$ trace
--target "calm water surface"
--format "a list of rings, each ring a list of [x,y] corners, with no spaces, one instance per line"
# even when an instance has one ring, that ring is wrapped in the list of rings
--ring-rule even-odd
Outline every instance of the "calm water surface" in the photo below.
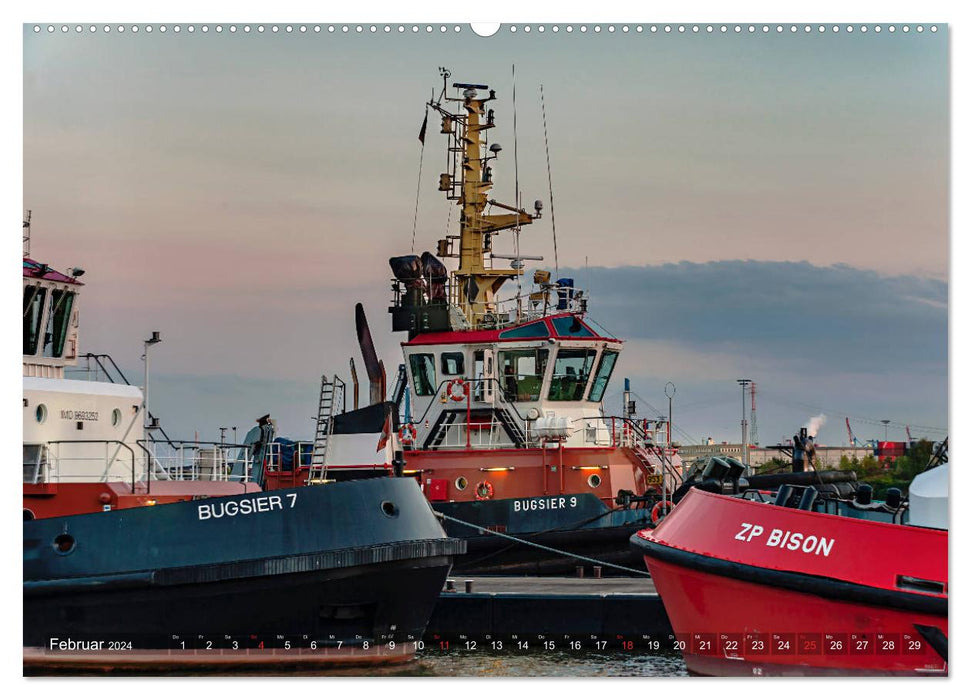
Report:
[[[476,651],[425,652],[419,653],[414,663],[391,675],[412,676],[446,676],[459,677],[474,676],[519,677],[668,677],[689,675],[680,654],[648,654],[624,652],[578,652],[540,651],[528,653]]]

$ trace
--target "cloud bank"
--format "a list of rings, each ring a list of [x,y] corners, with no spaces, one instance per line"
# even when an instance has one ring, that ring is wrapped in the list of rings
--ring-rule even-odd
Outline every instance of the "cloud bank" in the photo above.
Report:
[[[803,262],[738,261],[690,262],[643,267],[597,268],[561,271],[592,291],[591,315],[622,338],[675,341],[695,350],[741,353],[790,364],[806,372],[846,372],[889,373],[907,371],[947,372],[947,283],[937,280],[906,276],[886,276],[846,265],[822,267]]]

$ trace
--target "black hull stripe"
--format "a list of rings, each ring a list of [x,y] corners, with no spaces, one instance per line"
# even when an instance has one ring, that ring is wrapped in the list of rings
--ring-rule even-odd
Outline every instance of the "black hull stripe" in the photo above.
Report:
[[[233,579],[272,576],[386,563],[403,560],[427,560],[427,565],[438,565],[437,558],[453,556],[466,553],[466,542],[453,538],[394,543],[342,550],[198,566],[160,569],[149,571],[47,580],[25,581],[23,587],[25,597],[100,590],[121,589],[150,585],[155,586],[168,586],[218,582]]]
[[[947,617],[948,611],[948,598],[938,598],[905,592],[872,587],[820,576],[788,571],[783,571],[723,560],[670,547],[634,535],[630,541],[632,546],[648,557],[694,570],[743,581],[836,600]]]

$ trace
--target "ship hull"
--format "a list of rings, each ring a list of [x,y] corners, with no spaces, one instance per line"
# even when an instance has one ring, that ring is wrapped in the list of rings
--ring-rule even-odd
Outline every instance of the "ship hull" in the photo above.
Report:
[[[377,479],[254,494],[246,508],[240,496],[24,522],[24,630],[25,664],[54,664],[86,650],[92,658],[133,650],[206,651],[206,645],[227,651],[288,647],[306,659],[331,648],[395,648],[420,639],[455,555],[465,549],[462,542],[447,538],[416,484],[410,479]],[[68,536],[69,552],[57,550]],[[76,648],[94,642],[104,648]],[[128,654],[133,663],[144,655]]]
[[[656,530],[632,537],[631,546],[643,556],[663,602],[690,672],[698,675],[739,676],[794,675],[934,676],[947,674],[947,532],[823,515],[692,490]],[[791,549],[771,544],[775,531],[812,535],[819,546]],[[913,586],[929,587],[938,581],[941,593],[918,592]],[[756,525],[763,531],[749,538]]]
[[[467,553],[455,558],[454,572],[472,574],[539,574],[552,575],[573,573],[577,567],[596,565],[570,556],[575,555],[606,563],[644,570],[643,559],[629,548],[630,536],[650,523],[650,511],[645,509],[608,509],[600,499],[588,494],[567,494],[556,496],[465,502],[432,503],[433,509],[446,516],[445,525],[448,535],[466,539]],[[510,537],[559,551],[555,552],[518,542]],[[601,573],[608,575],[615,571],[606,565]]]

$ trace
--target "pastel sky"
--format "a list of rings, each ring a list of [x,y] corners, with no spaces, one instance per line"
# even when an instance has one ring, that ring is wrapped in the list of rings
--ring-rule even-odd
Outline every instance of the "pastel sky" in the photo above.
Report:
[[[389,333],[387,258],[410,251],[423,103],[441,85],[437,66],[449,66],[454,81],[487,83],[498,92],[496,139],[505,147],[495,170],[497,199],[514,201],[511,66],[516,65],[519,177],[525,201],[544,199],[548,216],[522,233],[522,248],[554,264],[539,84],[546,102],[560,266],[592,290],[591,315],[629,342],[607,398],[614,401],[624,375],[649,405],[666,411],[665,381],[678,384],[675,412],[682,438],[737,439],[741,398],[734,380],[743,374],[759,382],[759,431],[763,442],[779,440],[822,409],[830,418],[820,437],[831,444],[845,443],[844,416],[850,416],[859,437],[882,437],[881,417],[893,420],[891,437],[903,438],[901,425],[925,426],[936,439],[947,426],[948,194],[949,148],[947,31],[916,33],[592,34],[502,32],[487,39],[461,34],[185,33],[36,34],[24,28],[24,206],[33,210],[33,256],[60,268],[85,268],[81,351],[107,352],[139,379],[141,339],[159,329],[165,341],[153,351],[152,405],[171,435],[218,438],[218,426],[245,426],[269,411],[288,435],[310,436],[320,373],[347,375],[347,359],[357,354],[352,305],[365,302],[378,350],[390,369],[398,364],[400,336]],[[418,251],[430,248],[457,220],[435,188],[445,149],[432,120],[426,142],[417,230]]]

